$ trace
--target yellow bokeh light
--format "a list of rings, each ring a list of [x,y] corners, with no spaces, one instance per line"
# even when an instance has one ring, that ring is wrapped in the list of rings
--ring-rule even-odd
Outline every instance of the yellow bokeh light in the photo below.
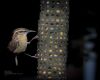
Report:
[[[44,62],[45,61],[48,59],[44,58]]]
[[[59,55],[54,54],[54,57],[57,57]]]
[[[57,4],[60,4],[58,1]]]
[[[48,27],[45,29],[48,30]]]
[[[61,72],[58,73],[61,74]]]
[[[56,19],[56,22],[60,22],[60,20],[58,19]]]
[[[54,30],[55,29],[51,27],[50,30]]]
[[[56,10],[57,13],[60,13],[60,10]]]
[[[47,12],[50,12],[50,10],[47,10]]]
[[[52,67],[55,69],[57,69],[57,67]]]
[[[48,1],[45,3],[49,4],[51,2]]]
[[[43,71],[43,74],[46,74],[46,71]]]
[[[68,3],[66,0],[66,5]]]
[[[53,77],[50,76],[47,78],[51,79]]]
[[[60,39],[63,39],[61,36]]]
[[[50,36],[50,39],[52,39],[52,36]]]
[[[60,52],[64,51],[60,49],[59,52]]]
[[[41,34],[44,34],[44,32],[41,32]]]
[[[52,52],[51,48],[49,51],[50,52]]]
[[[60,32],[60,35],[63,35],[63,32]]]
[[[51,58],[53,55],[50,55]]]

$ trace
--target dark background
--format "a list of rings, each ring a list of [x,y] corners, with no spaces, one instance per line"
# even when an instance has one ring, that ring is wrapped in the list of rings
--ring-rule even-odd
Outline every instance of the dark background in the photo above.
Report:
[[[29,29],[31,29],[37,31],[38,26],[38,22],[40,11],[40,1],[38,0],[29,0],[25,1],[17,0],[10,1],[12,0],[5,1],[5,0],[1,2],[2,6],[0,11],[1,13],[0,18],[1,16],[0,37],[1,35],[0,42],[0,62],[1,72],[3,75],[3,71],[7,70],[11,70],[14,72],[23,72],[24,74],[25,75],[30,76],[34,76],[36,75],[36,71],[37,61],[36,59],[30,58],[27,56],[23,54],[20,54],[18,57],[20,62],[19,63],[19,67],[16,67],[15,64],[14,60],[14,56],[7,48],[7,46],[11,38],[12,32],[15,28],[21,27],[25,27]],[[97,17],[98,5],[96,1],[82,0],[70,0],[70,10],[69,27],[69,31],[68,36],[69,34],[69,39],[68,44],[69,42],[68,49],[69,53],[68,64],[73,64],[78,67],[82,67],[82,58],[79,53],[79,50],[75,50],[77,51],[75,52],[72,51],[72,47],[70,45],[72,44],[72,40],[79,39],[88,32],[85,31],[86,27],[93,27],[97,28],[99,26],[99,22],[97,21],[98,15]],[[29,52],[29,54],[33,55],[36,53],[37,45],[36,47],[37,40],[33,40],[30,48],[29,46],[26,52]],[[35,34],[29,34],[34,36],[38,33],[33,33]],[[31,36],[28,35],[29,39],[31,39]],[[33,53],[30,51],[33,50]],[[77,54],[72,54],[75,53]]]

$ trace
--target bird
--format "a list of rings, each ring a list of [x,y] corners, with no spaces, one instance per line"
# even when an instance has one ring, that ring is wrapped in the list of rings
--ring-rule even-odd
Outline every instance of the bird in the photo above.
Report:
[[[38,36],[37,35],[34,37],[28,42],[27,34],[31,32],[35,32],[37,31],[26,29],[28,28],[18,28],[14,30],[13,33],[12,38],[8,45],[8,49],[15,54],[16,54],[15,57],[15,63],[17,67],[18,65],[18,59],[17,58],[18,54],[19,54],[26,51],[27,47],[27,45],[31,43],[32,40],[37,39],[38,39]],[[28,54],[25,55],[35,58],[37,58],[35,54],[35,56],[32,56]]]

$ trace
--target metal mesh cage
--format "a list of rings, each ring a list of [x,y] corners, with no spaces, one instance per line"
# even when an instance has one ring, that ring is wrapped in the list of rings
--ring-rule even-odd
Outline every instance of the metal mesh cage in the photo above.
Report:
[[[67,37],[68,29],[69,25],[67,24],[69,23],[68,20],[69,16],[68,18],[69,12],[68,1],[66,0],[41,0],[41,9],[39,22],[38,27],[39,25],[38,30],[39,41],[38,44],[38,49],[37,53],[38,57],[38,74],[37,78],[40,80],[66,80],[66,69],[67,53],[67,42],[68,38],[67,40],[68,35]]]

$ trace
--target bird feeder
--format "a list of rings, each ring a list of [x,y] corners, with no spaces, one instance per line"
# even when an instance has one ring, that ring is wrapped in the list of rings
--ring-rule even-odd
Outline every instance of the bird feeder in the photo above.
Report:
[[[38,65],[37,69],[38,69],[37,73],[38,73],[37,79],[40,80],[66,80],[66,70],[67,54],[67,48],[68,34],[67,36],[69,25],[69,20],[68,22],[69,17],[69,13],[68,0],[41,0],[41,8],[40,17],[38,25],[38,33],[39,39],[37,51],[38,59]]]

